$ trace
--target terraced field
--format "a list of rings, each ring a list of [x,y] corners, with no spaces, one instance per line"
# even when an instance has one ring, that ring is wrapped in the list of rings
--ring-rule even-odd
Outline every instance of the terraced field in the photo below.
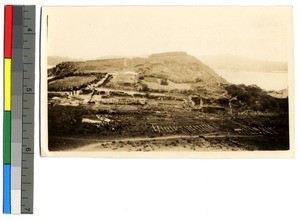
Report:
[[[99,77],[98,77],[94,75],[90,75],[88,76],[74,76],[68,77],[61,79],[55,80],[49,83],[48,86],[48,90],[51,91],[70,91],[86,87],[87,85],[92,83],[98,81]]]

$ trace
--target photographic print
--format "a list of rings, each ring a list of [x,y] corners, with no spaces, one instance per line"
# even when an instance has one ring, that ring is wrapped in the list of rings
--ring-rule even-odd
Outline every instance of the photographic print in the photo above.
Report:
[[[293,41],[292,8],[288,6],[248,7],[220,6],[216,7],[202,6],[124,6],[122,7],[42,7],[41,60],[41,152],[43,156],[89,156],[112,157],[183,157],[208,158],[267,157],[293,157],[293,120]]]

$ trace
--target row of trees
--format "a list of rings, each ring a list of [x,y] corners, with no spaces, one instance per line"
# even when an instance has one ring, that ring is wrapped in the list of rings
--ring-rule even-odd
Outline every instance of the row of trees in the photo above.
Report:
[[[234,102],[234,107],[240,109],[246,110],[263,111],[280,111],[287,112],[288,110],[288,100],[287,98],[283,99],[276,98],[271,96],[267,94],[267,92],[258,87],[254,85],[248,86],[242,84],[240,85],[235,85],[234,84],[225,86],[227,92],[231,97],[236,98],[236,102]]]

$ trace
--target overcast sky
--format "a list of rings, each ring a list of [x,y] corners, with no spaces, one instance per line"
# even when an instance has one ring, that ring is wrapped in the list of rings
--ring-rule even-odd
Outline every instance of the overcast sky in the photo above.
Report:
[[[168,51],[185,51],[189,54],[197,56],[224,54],[235,54],[263,60],[288,61],[288,47],[291,12],[289,7],[92,7],[51,7],[43,10],[48,14],[48,41],[47,45],[48,55],[84,59],[93,59],[111,55],[124,56],[135,56]]]

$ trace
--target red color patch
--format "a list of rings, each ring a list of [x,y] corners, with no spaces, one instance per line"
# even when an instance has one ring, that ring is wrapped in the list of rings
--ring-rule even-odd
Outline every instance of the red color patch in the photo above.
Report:
[[[13,9],[12,5],[6,5],[5,8],[5,13],[4,30],[4,57],[7,58],[11,58],[12,56],[12,23]]]

